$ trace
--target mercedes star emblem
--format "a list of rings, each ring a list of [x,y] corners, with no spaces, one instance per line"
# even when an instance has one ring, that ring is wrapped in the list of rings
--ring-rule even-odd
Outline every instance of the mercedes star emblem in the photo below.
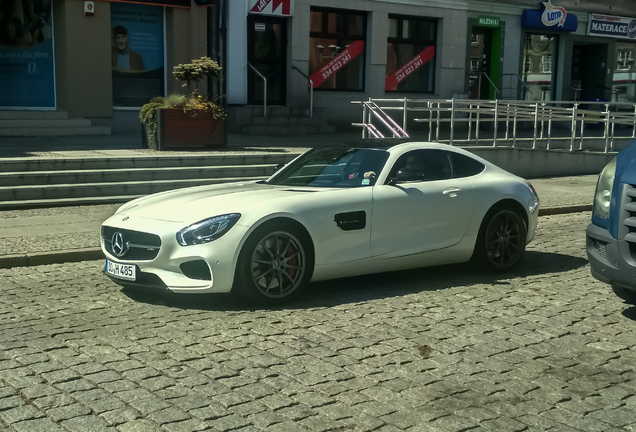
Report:
[[[120,232],[114,232],[112,239],[112,248],[113,254],[119,257],[123,256],[126,252],[128,248],[124,240],[123,234]]]

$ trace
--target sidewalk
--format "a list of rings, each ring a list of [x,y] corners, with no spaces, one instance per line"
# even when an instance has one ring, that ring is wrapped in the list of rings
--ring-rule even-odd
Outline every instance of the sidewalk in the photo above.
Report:
[[[77,261],[103,258],[99,245],[99,230],[102,222],[115,212],[120,204],[0,211],[0,268],[5,268]],[[138,157],[157,155],[153,151],[142,149],[139,136],[90,137],[14,138],[0,137],[0,158],[15,157],[46,157],[50,158],[71,157],[123,156]],[[586,176],[549,178],[531,180],[541,200],[541,215],[586,211],[590,211],[597,178],[596,174]],[[301,137],[254,137],[242,135],[229,135],[227,148],[215,151],[283,151],[292,147],[296,151],[300,148],[310,147],[327,141],[334,142],[359,138],[359,132],[343,134]]]

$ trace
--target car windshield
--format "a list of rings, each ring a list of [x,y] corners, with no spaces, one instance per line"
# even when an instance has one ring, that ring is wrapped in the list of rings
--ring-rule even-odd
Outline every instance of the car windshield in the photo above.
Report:
[[[323,148],[309,151],[285,167],[269,180],[268,184],[294,186],[329,187],[347,188],[369,186],[374,184],[389,155],[387,151],[379,149],[341,148]]]

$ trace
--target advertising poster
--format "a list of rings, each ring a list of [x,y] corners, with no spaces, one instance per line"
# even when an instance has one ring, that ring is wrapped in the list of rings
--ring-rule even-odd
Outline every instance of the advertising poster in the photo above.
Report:
[[[165,74],[163,38],[163,7],[123,3],[111,3],[111,56],[113,87],[113,107],[140,107],[154,97],[164,95],[164,78]]]
[[[11,108],[35,108],[40,109],[55,108],[55,89],[53,44],[52,33],[51,0],[0,0],[0,106]]]

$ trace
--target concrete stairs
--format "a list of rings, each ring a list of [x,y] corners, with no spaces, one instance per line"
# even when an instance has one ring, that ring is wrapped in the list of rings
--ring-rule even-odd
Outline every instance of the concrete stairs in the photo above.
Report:
[[[332,134],[337,132],[335,126],[329,125],[323,115],[323,110],[319,108],[315,108],[310,118],[307,108],[294,108],[278,106],[269,107],[267,116],[264,116],[263,107],[248,106],[246,107],[234,107],[229,117],[237,116],[237,120],[240,124],[235,123],[235,131],[242,134],[251,135],[280,136],[298,136],[322,134]]]
[[[298,155],[299,153],[249,153],[170,156],[64,158],[12,158],[0,159],[0,210],[60,206],[98,204],[124,202],[143,195],[179,188],[207,184],[262,179],[272,174],[276,165],[287,162]]]
[[[91,120],[82,118],[69,118],[67,111],[0,111],[0,136],[6,137],[27,136],[86,136],[107,135],[111,135],[111,128],[107,126],[101,126],[93,125]]]

